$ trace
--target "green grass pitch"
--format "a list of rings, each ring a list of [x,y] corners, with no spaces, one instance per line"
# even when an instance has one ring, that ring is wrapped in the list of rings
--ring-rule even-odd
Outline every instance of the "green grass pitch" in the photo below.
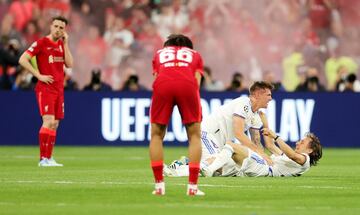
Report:
[[[19,214],[23,215],[56,214],[85,214],[89,215],[118,214],[144,214],[189,215],[232,214],[261,215],[272,214],[276,215],[311,214],[341,215],[360,214],[360,149],[325,149],[323,157],[319,164],[301,177],[291,178],[200,178],[200,187],[207,195],[203,197],[187,197],[185,193],[187,178],[166,178],[166,195],[161,197],[150,195],[153,188],[152,173],[149,166],[148,152],[147,148],[139,147],[65,147],[57,146],[55,150],[55,156],[59,162],[63,163],[65,167],[45,168],[37,167],[38,147],[0,147],[0,215],[6,215]],[[174,159],[186,154],[187,149],[182,147],[176,148],[167,147],[165,151],[167,164]]]

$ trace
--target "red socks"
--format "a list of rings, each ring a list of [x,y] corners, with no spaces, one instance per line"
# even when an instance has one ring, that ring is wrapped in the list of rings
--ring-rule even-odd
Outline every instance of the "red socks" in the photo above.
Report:
[[[151,161],[151,165],[153,172],[155,180],[155,183],[159,183],[163,182],[163,161],[161,160],[159,161]]]
[[[44,158],[51,158],[53,149],[55,143],[56,135],[56,131],[54,130],[48,129],[50,128],[41,127],[40,131],[39,132],[39,138],[40,156],[40,160]]]
[[[48,145],[47,158],[49,158],[49,160],[52,156],[53,149],[55,144],[56,135],[56,131],[55,130],[51,130],[51,134],[50,132],[48,139],[47,143],[48,141]]]
[[[196,185],[198,181],[198,179],[200,168],[200,163],[197,163],[189,162],[189,184],[192,184]]]
[[[49,136],[48,131],[49,129],[42,127],[41,128],[39,132],[39,139],[40,155],[40,160],[44,158],[46,158],[47,145],[47,141]]]

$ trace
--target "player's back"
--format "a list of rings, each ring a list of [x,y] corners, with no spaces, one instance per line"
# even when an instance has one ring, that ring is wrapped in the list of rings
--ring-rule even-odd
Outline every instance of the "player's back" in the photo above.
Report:
[[[195,73],[198,69],[202,73],[203,65],[202,58],[198,52],[189,48],[185,47],[172,46],[168,46],[160,50],[154,55],[153,64],[153,73],[157,73],[156,83],[160,83],[164,81],[186,81],[196,83]]]

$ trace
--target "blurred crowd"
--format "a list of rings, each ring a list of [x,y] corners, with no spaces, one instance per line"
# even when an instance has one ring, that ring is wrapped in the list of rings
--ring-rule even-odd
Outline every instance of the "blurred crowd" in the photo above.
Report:
[[[151,90],[152,76],[152,57],[155,51],[160,48],[168,35],[172,33],[183,33],[193,40],[195,48],[204,57],[205,71],[201,88],[208,91],[243,91],[255,80],[265,80],[273,83],[278,91],[323,91],[360,92],[359,70],[360,58],[360,0],[354,0],[163,0],[7,0],[0,0],[0,90],[31,90],[36,82],[30,73],[19,66],[17,62],[19,55],[35,41],[49,32],[49,24],[52,17],[60,15],[67,17],[70,22],[68,28],[71,49],[75,60],[75,68],[66,69],[65,90],[84,90],[99,91],[122,90],[126,91]]]

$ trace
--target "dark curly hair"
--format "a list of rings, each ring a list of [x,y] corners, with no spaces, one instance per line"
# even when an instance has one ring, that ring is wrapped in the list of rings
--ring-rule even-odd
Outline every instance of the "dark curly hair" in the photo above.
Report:
[[[177,46],[186,47],[192,49],[193,49],[193,44],[191,40],[187,37],[181,34],[172,34],[169,36],[168,37],[166,42],[165,40],[164,47],[169,46]]]
[[[312,166],[316,166],[318,161],[322,156],[322,146],[321,146],[319,138],[314,134],[309,132],[305,134],[305,137],[307,137],[311,139],[310,143],[310,147],[312,150],[313,151],[309,154],[310,160],[310,165]]]

